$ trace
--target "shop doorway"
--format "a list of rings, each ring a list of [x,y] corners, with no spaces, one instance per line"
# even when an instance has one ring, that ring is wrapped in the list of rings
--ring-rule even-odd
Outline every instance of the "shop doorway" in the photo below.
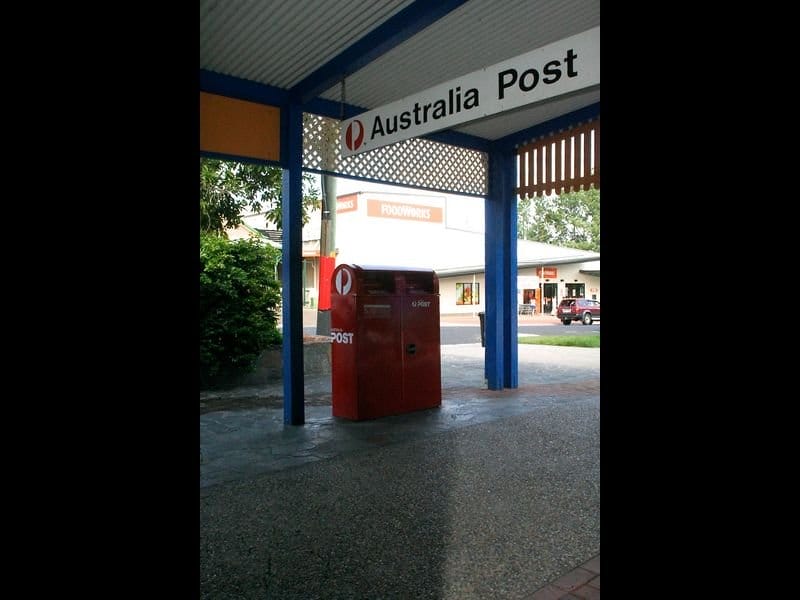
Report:
[[[558,299],[557,296],[557,283],[543,283],[543,306],[542,310],[543,314],[552,314],[557,304]]]

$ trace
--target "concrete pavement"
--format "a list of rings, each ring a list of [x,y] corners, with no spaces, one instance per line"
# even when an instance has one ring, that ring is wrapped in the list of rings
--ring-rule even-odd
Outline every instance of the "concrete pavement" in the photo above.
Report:
[[[519,388],[488,391],[483,376],[483,350],[478,343],[442,347],[442,407],[369,421],[353,422],[331,417],[329,376],[306,378],[306,425],[284,427],[282,405],[210,411],[200,415],[201,598],[527,598],[599,598],[599,349],[519,345]],[[279,382],[271,398],[279,400],[283,390]]]

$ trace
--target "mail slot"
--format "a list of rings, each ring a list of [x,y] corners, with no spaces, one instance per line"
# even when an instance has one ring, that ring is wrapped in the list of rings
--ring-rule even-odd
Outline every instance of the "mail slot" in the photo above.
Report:
[[[334,269],[331,280],[332,394],[332,416],[356,420],[370,419],[441,406],[440,322],[438,277],[433,270],[398,267],[367,266],[343,264]]]

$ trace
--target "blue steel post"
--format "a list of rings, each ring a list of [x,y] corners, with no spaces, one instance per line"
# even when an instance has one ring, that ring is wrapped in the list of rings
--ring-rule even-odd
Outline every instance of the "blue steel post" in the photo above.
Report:
[[[516,170],[516,156],[512,147],[494,148],[489,153],[489,194],[486,201],[485,218],[486,225],[485,246],[486,277],[485,354],[485,371],[488,389],[517,388],[518,384],[517,319],[517,206],[515,190]]]
[[[286,153],[281,157],[284,167],[282,177],[282,228],[283,232],[282,255],[282,312],[283,330],[282,353],[283,361],[284,425],[304,425],[303,319],[302,306],[303,299],[302,278],[302,176],[303,110],[299,104],[291,103],[282,108],[283,127],[282,146]]]
[[[504,286],[503,291],[505,312],[503,321],[504,337],[504,353],[505,357],[503,374],[504,378],[503,385],[507,388],[518,388],[518,285],[517,234],[518,212],[517,195],[515,191],[517,179],[517,157],[514,149],[506,147],[500,159],[501,164],[500,168],[503,180],[503,219],[502,223],[503,237],[503,251],[506,256],[504,264]]]
[[[484,294],[485,302],[485,316],[484,320],[485,332],[485,376],[487,380],[487,388],[493,390],[502,389],[502,360],[500,340],[502,333],[498,325],[498,319],[502,314],[501,281],[503,272],[502,267],[502,256],[500,252],[501,234],[500,229],[494,226],[501,218],[500,203],[494,194],[496,177],[495,172],[497,165],[490,153],[489,164],[489,194],[485,201],[485,288]]]

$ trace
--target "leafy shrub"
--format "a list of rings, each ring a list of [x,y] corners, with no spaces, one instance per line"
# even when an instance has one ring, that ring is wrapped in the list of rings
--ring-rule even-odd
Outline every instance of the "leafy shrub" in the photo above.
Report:
[[[280,300],[280,287],[275,278],[275,267],[280,257],[280,251],[264,246],[253,240],[230,241],[223,237],[202,234],[200,248],[200,389],[212,387],[232,378],[252,371],[261,352],[269,346],[281,343],[281,334],[277,327],[277,310]]]

